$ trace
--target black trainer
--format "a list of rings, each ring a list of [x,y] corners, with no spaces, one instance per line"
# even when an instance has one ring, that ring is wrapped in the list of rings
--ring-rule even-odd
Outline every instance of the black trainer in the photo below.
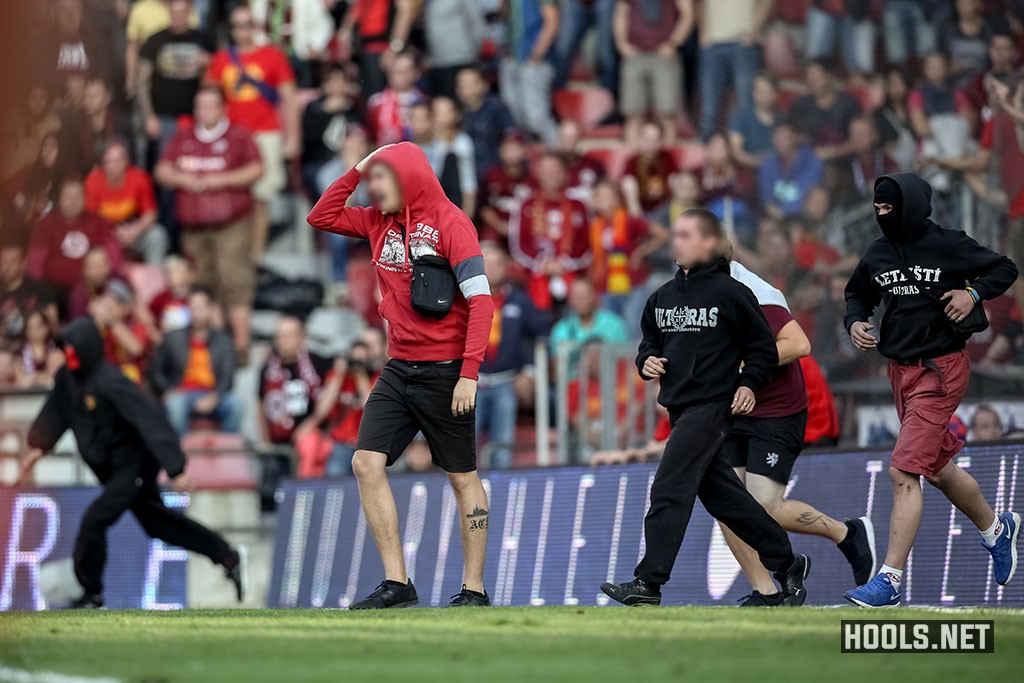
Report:
[[[452,596],[448,607],[482,607],[491,606],[489,595],[485,591],[482,593],[469,590],[464,583],[460,592]]]
[[[69,604],[69,609],[81,610],[98,609],[103,609],[104,605],[104,600],[102,595],[96,595],[84,594]]]
[[[846,558],[852,569],[855,583],[858,587],[868,582],[875,574],[876,561],[875,533],[870,518],[863,516],[855,520],[846,519],[847,534],[843,541],[838,544],[838,548]]]
[[[782,606],[784,597],[782,591],[767,595],[755,590],[752,593],[740,599],[740,607],[775,607]]]
[[[242,603],[248,591],[248,551],[245,545],[240,545],[235,549],[231,550],[221,563],[225,570],[225,576],[235,585],[237,601]]]
[[[418,604],[418,596],[415,588],[411,581],[405,584],[390,580],[384,580],[370,595],[350,605],[349,610],[387,609],[392,608],[405,608],[414,606]]]
[[[785,606],[801,606],[807,598],[804,582],[810,571],[811,563],[809,557],[803,554],[798,554],[788,568],[774,572],[774,576],[781,586],[783,596],[782,601]]]
[[[661,599],[660,587],[655,585],[646,583],[641,579],[637,578],[629,582],[618,584],[606,583],[602,584],[601,589],[607,596],[620,603],[627,606],[655,606],[660,605]]]

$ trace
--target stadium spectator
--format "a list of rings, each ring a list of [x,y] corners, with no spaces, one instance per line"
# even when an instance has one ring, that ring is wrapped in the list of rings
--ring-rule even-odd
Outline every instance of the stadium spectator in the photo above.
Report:
[[[396,56],[406,50],[412,28],[422,5],[422,0],[356,0],[349,4],[338,32],[338,40],[343,60],[354,56],[358,62],[360,79],[364,95],[369,97],[383,90],[387,84],[385,72]]]
[[[188,297],[195,284],[195,269],[191,259],[178,255],[171,255],[164,260],[164,271],[168,286],[153,297],[149,304],[150,313],[157,331],[162,335],[188,327],[191,318],[188,306]]]
[[[473,142],[477,172],[481,179],[485,178],[487,173],[499,165],[498,150],[503,139],[515,130],[515,123],[509,110],[500,97],[490,91],[490,86],[479,68],[472,67],[459,70],[456,82],[456,93],[462,112],[462,128]]]
[[[434,126],[433,111],[429,101],[413,104],[409,109],[408,116],[408,139],[422,149],[426,153],[434,143],[436,132]]]
[[[240,361],[247,358],[249,344],[251,309],[254,289],[252,216],[254,203],[250,187],[264,173],[259,151],[248,131],[225,118],[223,97],[218,89],[203,89],[196,95],[193,127],[182,127],[168,145],[153,174],[159,183],[176,191],[176,215],[183,228],[183,251],[195,262],[197,283],[216,292],[217,300],[226,307]]]
[[[1016,68],[1019,58],[1019,51],[1013,35],[1007,32],[997,32],[992,34],[987,50],[988,58],[987,70],[976,75],[965,87],[964,91],[975,111],[979,113],[989,104],[989,84],[994,79],[1002,82],[1009,86],[1014,85]]]
[[[156,351],[151,366],[150,380],[155,390],[162,396],[169,420],[176,431],[182,435],[188,432],[191,418],[196,415],[217,420],[221,432],[237,433],[243,407],[232,390],[235,367],[231,340],[225,332],[213,328],[216,306],[208,290],[196,289],[189,295],[188,304],[191,315],[190,326],[168,333]]]
[[[393,57],[387,67],[387,87],[371,96],[368,101],[368,122],[375,135],[377,145],[383,145],[411,139],[410,120],[410,111],[414,106],[427,103],[428,97],[416,86],[421,74],[416,55],[411,51],[403,51]]]
[[[88,251],[82,261],[82,276],[70,289],[66,305],[68,319],[74,319],[88,314],[90,305],[93,300],[103,294],[113,275],[109,253],[103,246],[95,246]]]
[[[29,276],[43,280],[57,288],[62,297],[66,296],[68,289],[82,277],[82,260],[94,246],[104,246],[109,253],[112,269],[118,272],[122,259],[121,248],[108,222],[95,214],[85,211],[85,195],[82,181],[68,178],[61,186],[56,210],[45,217],[33,228],[27,255]]]
[[[285,160],[296,159],[300,152],[301,138],[299,112],[294,73],[287,57],[277,47],[256,44],[252,12],[246,5],[239,5],[232,10],[229,17],[233,45],[214,54],[205,80],[223,89],[229,121],[251,132],[262,161],[263,173],[252,186],[252,229],[251,247],[254,262],[260,262],[269,233],[270,219],[269,205],[286,186]]]
[[[192,0],[171,0],[165,4],[168,21],[166,27],[155,31],[145,40],[138,43],[139,53],[138,75],[134,85],[138,105],[143,118],[145,133],[151,144],[151,165],[155,164],[166,145],[176,133],[179,117],[191,115],[193,102],[208,64],[212,47],[206,35],[194,28]],[[134,3],[131,15],[141,11],[141,6],[153,4],[152,0]],[[153,27],[138,30],[136,41]],[[133,31],[131,17],[129,23],[129,51]],[[160,11],[154,7],[154,15]]]
[[[502,97],[520,128],[549,145],[555,143],[556,127],[551,110],[551,99],[554,68],[548,60],[557,35],[560,13],[558,0],[509,0],[504,9],[506,24],[506,53],[501,62],[499,76]]]
[[[647,220],[637,215],[631,215],[626,207],[619,187],[611,181],[603,180],[594,187],[593,204],[594,217],[590,225],[590,248],[592,255],[589,278],[601,296],[602,306],[621,316],[625,314],[627,301],[633,290],[645,281],[649,275],[645,258],[653,250],[661,247],[664,241],[646,239],[651,235]],[[639,305],[642,312],[643,301]]]
[[[97,214],[113,225],[114,234],[120,244],[125,255],[139,258],[151,264],[160,264],[168,249],[167,234],[161,225],[157,224],[157,206],[151,179],[145,171],[130,163],[128,145],[124,140],[110,140],[103,152],[100,165],[87,176],[85,182],[86,210]]]
[[[979,366],[995,367],[1013,362],[1024,344],[1024,327],[1020,308],[1012,296],[1005,294],[985,303],[985,308],[989,321],[989,328],[974,335],[968,340],[966,347],[972,363]]]
[[[423,22],[429,67],[428,78],[431,95],[456,98],[456,78],[461,69],[473,66],[479,58],[485,34],[485,26],[483,12],[478,0],[430,0],[424,5]]]
[[[521,203],[518,210],[509,218],[509,242],[511,253],[518,264],[526,270],[530,281],[529,292],[536,306],[544,311],[566,299],[569,283],[591,263],[588,210],[582,203],[566,195],[566,168],[560,155],[548,151],[536,163],[537,191]]]
[[[175,25],[175,14],[184,10],[185,29],[194,29],[198,24],[198,14],[193,11],[190,0],[136,0],[131,5],[127,18],[124,60],[125,74],[125,91],[133,95],[137,93],[138,77],[143,47],[151,37]],[[182,66],[188,67],[188,58],[183,61]]]
[[[479,227],[482,239],[507,243],[509,232],[509,221],[512,214],[518,211],[519,205],[533,193],[535,186],[535,179],[531,176],[522,134],[515,130],[509,130],[503,138],[498,149],[500,164],[490,169],[484,175]]]
[[[59,132],[61,125],[60,117],[54,112],[52,95],[48,87],[36,83],[29,88],[27,97],[22,105],[9,112],[10,119],[7,124],[11,126],[6,137],[14,138],[6,140],[6,157],[0,161],[0,172],[5,179],[37,161],[43,143],[46,138]]]
[[[778,93],[777,82],[769,75],[763,72],[754,77],[752,95],[752,106],[748,108],[737,108],[729,126],[728,137],[731,154],[737,163],[746,168],[759,168],[771,146],[772,130],[780,115],[777,105]]]
[[[975,408],[970,424],[971,428],[968,441],[996,441],[1002,439],[1005,432],[1000,415],[990,404],[982,403]]]
[[[48,133],[41,141],[35,161],[17,172],[6,180],[5,197],[10,197],[11,205],[14,211],[12,218],[25,226],[32,226],[50,212],[56,204],[59,188],[65,175],[64,166],[61,162],[59,136],[55,133]]]
[[[793,123],[780,120],[773,129],[772,150],[765,159],[759,171],[758,182],[760,199],[763,210],[772,217],[779,218],[797,213],[802,209],[806,195],[810,188],[820,183],[822,178],[822,165],[820,159],[809,146],[800,143]]]
[[[935,49],[936,35],[928,20],[929,5],[937,5],[942,3],[928,2],[924,0],[886,0],[882,5],[882,21],[886,61],[890,66],[907,67],[911,58],[919,58]]]
[[[551,331],[549,341],[552,355],[558,354],[562,344],[569,344],[569,374],[574,377],[580,371],[580,362],[587,345],[601,342],[616,343],[629,341],[630,337],[623,319],[612,311],[601,308],[599,295],[593,284],[586,278],[578,278],[572,283],[569,293],[567,314],[555,323]]]
[[[319,196],[338,178],[345,174],[371,151],[369,134],[363,126],[350,126],[338,154],[321,168],[317,178],[317,192]],[[331,256],[331,274],[338,297],[343,300],[348,298],[348,276],[349,248],[352,240],[343,234],[326,234]],[[371,202],[368,189],[363,185],[359,185],[353,192],[349,201],[349,206],[369,206]]]
[[[592,189],[595,183],[606,175],[605,169],[600,161],[581,152],[583,133],[579,124],[571,119],[565,119],[558,125],[558,138],[557,149],[561,154],[566,165],[567,175],[567,195],[586,204],[590,202]]]
[[[665,133],[665,143],[671,145],[675,140],[675,118],[680,105],[682,82],[682,65],[679,51],[694,27],[694,0],[616,0],[614,23],[615,42],[622,59],[620,89],[620,108],[626,119],[625,142],[635,145],[638,140],[641,126],[650,111],[657,116]]]
[[[846,70],[852,74],[869,75],[874,69],[874,48],[876,28],[871,15],[871,1],[847,2],[839,0],[812,0],[806,14],[806,43],[805,56],[809,60],[833,57],[838,44]]]
[[[111,278],[107,282],[102,292],[90,301],[88,307],[89,314],[98,327],[103,340],[105,357],[111,363],[119,368],[129,379],[138,384],[142,383],[144,370],[150,349],[148,332],[144,324],[134,316],[133,311],[135,304],[134,292],[130,286],[122,280]]]
[[[796,100],[788,114],[796,129],[803,132],[818,158],[823,161],[842,160],[850,153],[848,135],[850,122],[862,113],[858,99],[841,89],[841,83],[827,61],[820,59],[808,64],[805,69],[805,79],[809,93]]]
[[[19,242],[0,245],[0,347],[17,347],[25,340],[28,313],[38,310],[42,312],[51,330],[56,330],[59,315],[57,298],[51,287],[42,281],[28,276],[25,249]]]
[[[616,0],[570,0],[563,5],[564,10],[559,19],[554,59],[555,68],[554,89],[565,88],[571,79],[573,65],[579,54],[579,49],[589,29],[594,28],[595,67],[598,84],[613,94],[617,93],[619,85],[618,78],[619,55],[616,50],[613,26]]]
[[[624,195],[631,214],[646,214],[655,210],[668,199],[670,193],[669,184],[671,176],[679,170],[672,154],[664,145],[664,132],[660,124],[649,121],[641,127],[635,153],[626,163],[622,184]]]
[[[338,154],[351,126],[360,123],[353,101],[353,88],[348,79],[345,66],[337,62],[327,65],[321,84],[321,96],[307,105],[303,112],[301,122],[303,147],[301,156],[303,181],[307,192],[318,198],[321,193],[316,179],[320,170]]]
[[[722,0],[701,3],[701,16],[698,22],[700,29],[700,52],[698,82],[700,90],[701,109],[699,131],[701,138],[706,140],[724,124],[724,105],[730,86],[736,95],[736,106],[739,110],[752,108],[752,84],[759,67],[758,42],[772,9],[772,0]]]
[[[719,216],[723,214],[723,200],[737,197],[739,190],[738,170],[730,154],[729,144],[725,134],[717,133],[706,142],[706,157],[701,173],[701,187],[702,203]],[[744,203],[737,198],[733,209],[734,215],[733,220],[738,222],[744,220],[745,208],[737,208]]]
[[[949,59],[949,72],[958,87],[965,87],[972,78],[986,69],[988,57],[987,50],[992,34],[992,30],[985,18],[983,0],[955,0],[956,17],[946,25],[941,36],[939,48]]]
[[[85,175],[92,169],[107,142],[113,139],[131,139],[131,125],[118,107],[113,106],[111,90],[106,81],[98,78],[91,78],[85,82],[81,109],[66,111],[62,117],[61,135],[59,144],[62,165],[70,172]]]
[[[667,201],[651,213],[651,220],[664,228],[672,225],[685,209],[696,208],[701,208],[701,192],[700,179],[693,173],[684,171],[674,174],[669,180],[669,186],[671,193]]]
[[[887,154],[875,127],[874,119],[867,116],[862,116],[852,120],[849,125],[850,163],[853,183],[860,198],[866,199],[873,195],[874,182],[877,177],[899,170]]]
[[[550,329],[549,317],[537,310],[529,296],[510,276],[511,263],[507,252],[495,242],[483,242],[482,247],[485,269],[495,306],[488,346],[479,374],[476,413],[478,440],[481,446],[489,442],[497,444],[491,451],[489,465],[491,469],[505,469],[512,465],[512,454],[509,446],[515,442],[516,419],[520,402],[531,405],[533,400],[534,374],[532,348],[535,342],[546,335]]]
[[[447,197],[469,216],[474,217],[478,206],[478,182],[473,141],[460,127],[461,113],[453,100],[443,96],[434,98],[431,104],[434,130],[434,139],[426,153]]]
[[[25,330],[25,338],[14,364],[14,383],[21,388],[48,388],[52,386],[56,372],[65,362],[64,356],[54,342],[52,331],[43,312],[38,309],[31,309],[24,318]]]
[[[884,76],[884,99],[881,106],[873,112],[876,129],[887,152],[898,168],[911,168],[916,161],[917,141],[907,106],[907,101],[909,90],[907,80],[903,71],[898,69],[889,69]]]
[[[258,394],[260,405],[257,420],[261,439],[265,444],[284,445],[295,444],[308,432],[316,428],[319,422],[314,416],[318,397],[334,361],[309,351],[306,344],[306,330],[301,320],[292,316],[284,316],[278,320],[270,354],[260,371]]]
[[[92,13],[86,18],[83,0],[56,0],[53,6],[54,10],[55,32],[47,37],[53,40],[52,62],[54,71],[59,81],[75,76],[90,74],[99,79],[107,79],[113,72],[109,47],[103,44],[102,36],[92,27],[91,22],[95,17]]]
[[[298,477],[303,478],[352,474],[352,457],[356,448],[359,426],[366,401],[386,361],[386,339],[380,328],[367,328],[361,337],[352,344],[347,355],[336,358],[333,367],[327,376],[317,402],[313,419],[319,426],[328,428],[325,433],[312,429],[296,441],[296,450],[299,457]]]

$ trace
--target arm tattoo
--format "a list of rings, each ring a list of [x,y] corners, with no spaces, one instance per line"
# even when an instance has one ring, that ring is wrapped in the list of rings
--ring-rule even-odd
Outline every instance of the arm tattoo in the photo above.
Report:
[[[489,511],[478,506],[477,505],[472,512],[467,514],[466,517],[469,521],[469,531],[482,530],[488,529]]]

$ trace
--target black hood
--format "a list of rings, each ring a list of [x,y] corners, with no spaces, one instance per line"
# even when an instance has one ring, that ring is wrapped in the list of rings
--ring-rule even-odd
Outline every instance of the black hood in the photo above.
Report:
[[[902,219],[890,229],[882,228],[882,232],[889,241],[899,244],[913,243],[925,235],[930,224],[928,219],[932,212],[931,202],[932,188],[924,179],[914,173],[895,173],[881,176],[875,180],[874,188],[887,179],[897,185],[902,195]]]
[[[71,371],[80,376],[90,375],[104,363],[104,345],[99,329],[91,318],[83,317],[75,320],[63,328],[58,335],[58,342],[68,356],[68,366]],[[68,346],[74,350],[69,352]]]
[[[709,262],[696,264],[685,273],[681,265],[678,269],[676,277],[679,279],[685,278],[692,279],[709,275],[715,273],[721,273],[730,274],[730,261],[724,256],[717,256]]]

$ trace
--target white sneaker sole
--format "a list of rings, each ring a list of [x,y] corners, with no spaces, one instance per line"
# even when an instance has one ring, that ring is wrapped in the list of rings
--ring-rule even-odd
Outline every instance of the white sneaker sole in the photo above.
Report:
[[[239,558],[239,565],[242,590],[242,599],[238,602],[243,602],[249,595],[249,568],[248,564],[249,556],[247,545],[240,545],[236,548]]]
[[[882,609],[899,607],[901,603],[882,605],[872,605],[861,601],[855,598],[844,595],[847,600],[861,608],[870,609]]]

